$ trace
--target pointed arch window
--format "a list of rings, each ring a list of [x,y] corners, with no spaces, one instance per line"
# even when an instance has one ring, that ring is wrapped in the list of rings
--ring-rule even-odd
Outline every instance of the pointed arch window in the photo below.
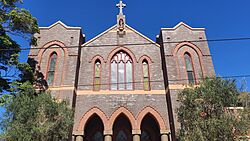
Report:
[[[111,60],[111,90],[132,90],[133,88],[133,83],[132,85],[133,79],[132,75],[133,71],[133,67],[132,62],[133,64],[131,57],[126,53],[122,51],[121,51],[116,54],[115,54]]]
[[[184,55],[186,67],[187,75],[189,84],[194,84],[195,83],[195,79],[194,75],[193,66],[192,59],[189,53],[185,53]]]
[[[147,60],[143,60],[142,64],[143,66],[143,82],[144,90],[149,91],[150,89],[149,74],[149,65]]]
[[[93,87],[94,91],[99,91],[101,86],[100,84],[101,80],[101,64],[100,60],[96,60],[95,62],[94,69],[94,89]]]
[[[58,56],[57,56],[56,52],[53,52],[50,57],[49,60],[49,68],[47,74],[47,81],[48,85],[53,85],[55,77],[55,74],[56,64]]]

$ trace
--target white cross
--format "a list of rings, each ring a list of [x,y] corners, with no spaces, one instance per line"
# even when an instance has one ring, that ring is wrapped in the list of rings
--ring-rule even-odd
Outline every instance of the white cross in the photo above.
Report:
[[[119,4],[115,5],[120,9],[120,14],[123,14],[123,8],[126,7],[126,4],[123,3],[122,0],[120,0]]]

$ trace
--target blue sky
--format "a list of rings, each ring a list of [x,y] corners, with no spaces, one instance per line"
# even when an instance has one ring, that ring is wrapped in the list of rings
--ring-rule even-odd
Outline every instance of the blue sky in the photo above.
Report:
[[[160,28],[165,27],[173,27],[177,24],[182,21],[193,27],[202,27],[206,28],[207,39],[229,38],[250,37],[250,7],[249,9],[250,1],[248,0],[243,0],[239,1],[231,0],[123,0],[127,5],[124,11],[126,15],[127,24],[128,24],[153,40],[155,40],[155,36],[160,33]],[[24,0],[24,4],[23,7],[29,10],[38,20],[40,26],[48,26],[59,20],[70,26],[81,26],[86,37],[89,40],[116,23],[116,16],[118,13],[118,9],[114,6],[120,1],[118,0],[46,0],[33,1],[31,0]],[[235,41],[231,42],[210,42],[209,45],[213,59],[215,70],[217,75],[226,76],[250,74],[250,67],[249,63],[250,57],[250,41]],[[250,85],[250,78],[240,78],[238,82],[249,81],[246,86],[249,91]],[[28,51],[23,51],[21,57],[21,61],[26,61],[27,57]],[[29,47],[28,43],[18,39],[19,43],[24,47]]]

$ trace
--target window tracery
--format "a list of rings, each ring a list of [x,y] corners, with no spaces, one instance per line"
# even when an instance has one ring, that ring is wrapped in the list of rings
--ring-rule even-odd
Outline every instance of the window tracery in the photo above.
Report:
[[[132,60],[130,56],[126,53],[122,51],[121,51],[116,54],[115,54],[111,60],[111,90],[132,90],[133,88],[133,68]]]

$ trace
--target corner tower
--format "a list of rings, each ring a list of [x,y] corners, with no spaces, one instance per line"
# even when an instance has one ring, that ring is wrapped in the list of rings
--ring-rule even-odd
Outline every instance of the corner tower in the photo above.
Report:
[[[206,77],[210,77],[215,75],[212,59],[206,38],[205,32],[205,28],[193,28],[182,22],[178,24],[173,28],[161,28],[160,34],[157,38],[157,43],[159,43],[161,47],[161,51],[163,63],[167,70],[163,73],[167,76],[163,78],[168,82],[165,85],[169,90],[172,106],[174,120],[175,130],[179,129],[180,125],[177,121],[177,108],[179,107],[178,98],[178,93],[185,88],[191,85],[198,85],[201,80]]]
[[[60,21],[59,21],[48,27],[39,27],[41,33],[33,35],[37,38],[37,46],[32,46],[29,55],[29,62],[35,62],[36,76],[38,77],[37,82],[38,80],[36,87],[39,89],[49,89],[55,98],[60,99],[64,99],[68,100],[71,106],[74,107],[75,103],[76,90],[77,86],[80,52],[80,46],[84,41],[84,35],[83,35],[80,27],[71,27],[66,25]]]

